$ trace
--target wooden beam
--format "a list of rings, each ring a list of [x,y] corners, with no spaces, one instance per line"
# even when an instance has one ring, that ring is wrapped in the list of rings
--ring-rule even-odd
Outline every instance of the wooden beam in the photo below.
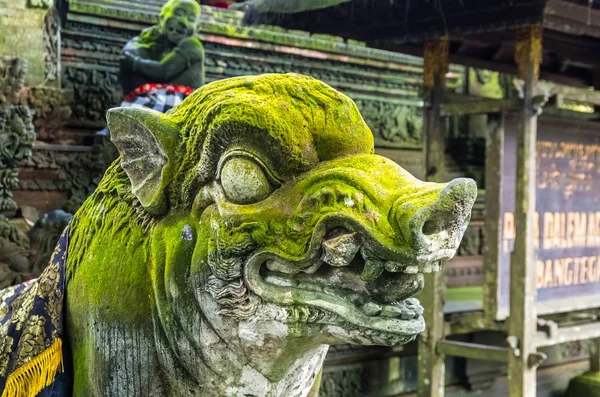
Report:
[[[493,346],[447,340],[442,340],[437,343],[437,347],[439,355],[444,355],[481,360],[501,362],[507,363],[508,359],[509,349],[504,347]]]
[[[516,75],[517,71],[516,65],[502,62],[494,62],[489,60],[452,53],[449,53],[449,60],[452,64],[456,64],[468,66],[476,68],[485,69],[502,73]],[[572,75],[561,75],[556,73],[552,73],[545,69],[540,70],[540,76],[542,79],[576,87],[585,87],[589,86],[589,82],[584,78],[577,77]],[[404,44],[397,43],[391,41],[383,41],[371,42],[367,44],[389,51],[404,53],[408,55],[422,56],[423,52],[420,47]]]
[[[544,27],[555,30],[561,31],[570,35],[582,35],[594,37],[600,37],[600,11],[592,8],[586,5],[582,5],[562,0],[549,0],[544,10]]]
[[[440,114],[441,105],[444,101],[445,81],[448,68],[448,36],[425,44],[424,49],[424,99],[432,105],[424,108],[425,163],[426,179],[430,181],[441,182],[445,180],[445,147],[446,123]],[[444,338],[444,273],[440,271],[424,275],[424,294],[422,300],[426,329],[420,336],[418,344],[419,350],[418,375],[418,397],[444,397],[445,373],[444,356],[437,353],[436,348],[436,343]]]
[[[513,111],[517,111],[520,107],[520,100],[497,99],[479,98],[475,101],[452,103],[444,103],[441,107],[440,111],[442,116],[456,116],[473,115],[495,113],[500,113]]]
[[[450,319],[446,324],[446,328],[445,335],[455,335],[468,334],[483,331],[496,331],[506,333],[507,331],[507,323],[505,322],[494,321],[493,319],[482,312],[465,312],[461,313],[456,313],[451,315]]]
[[[552,337],[545,332],[537,331],[537,348],[542,347],[577,341],[593,339],[595,340],[600,337],[600,323],[596,322],[586,324],[563,327],[559,327]]]
[[[501,237],[501,232],[502,168],[504,152],[504,114],[489,114],[488,119],[488,127],[486,139],[485,168],[486,193],[485,197],[486,217],[485,225],[486,247],[484,255],[483,309],[487,319],[497,319],[498,305],[499,262],[502,242]]]
[[[565,99],[571,100],[577,102],[594,104],[595,105],[600,105],[600,91],[596,91],[591,87],[585,88],[581,88],[562,85],[544,81],[539,83],[546,86],[551,86],[551,92],[556,95],[561,95]]]
[[[539,69],[542,57],[542,28],[538,26],[531,26],[517,30],[515,49],[515,59],[518,65],[519,75],[525,82],[523,101],[518,120],[516,165],[515,242],[511,259],[510,274],[510,301],[509,334],[507,339],[512,350],[508,357],[509,397],[525,397],[534,396],[536,392],[536,368],[530,358],[536,354],[537,315],[536,310],[537,299],[536,278],[536,257],[534,244],[535,232],[536,174],[536,154],[537,116],[533,111],[532,104],[535,84],[539,77]]]

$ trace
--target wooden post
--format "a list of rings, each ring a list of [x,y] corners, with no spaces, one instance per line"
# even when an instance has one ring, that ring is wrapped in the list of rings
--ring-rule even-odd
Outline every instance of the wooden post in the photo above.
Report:
[[[513,254],[511,259],[509,333],[507,340],[512,349],[508,359],[509,397],[530,397],[536,395],[536,367],[532,358],[536,356],[537,315],[536,310],[537,291],[536,286],[536,255],[534,247],[534,240],[536,192],[536,147],[537,117],[532,108],[533,89],[538,79],[542,53],[542,27],[534,25],[517,30],[515,49],[515,58],[519,68],[520,78],[525,81],[523,104],[519,113],[517,137],[515,226],[515,241]]]
[[[485,229],[486,241],[484,255],[484,265],[483,308],[485,317],[492,320],[496,319],[498,308],[498,268],[502,242],[501,237],[501,213],[502,185],[501,181],[504,149],[504,113],[493,113],[488,115],[488,127],[486,139],[485,164],[485,186],[486,190],[485,201],[486,214]]]
[[[600,338],[595,338],[590,340],[590,371],[595,372],[600,372]]]
[[[431,104],[424,109],[425,165],[426,180],[438,182],[443,182],[445,177],[445,147],[446,123],[440,114],[440,107],[444,100],[445,78],[448,68],[448,37],[443,37],[434,41],[426,42],[424,48],[424,96],[425,102]],[[425,332],[420,335],[419,342],[418,381],[418,397],[444,397],[445,377],[444,355],[439,353],[436,349],[436,343],[444,338],[444,288],[443,271],[425,274],[424,292],[422,302],[424,309],[424,317],[427,327]]]

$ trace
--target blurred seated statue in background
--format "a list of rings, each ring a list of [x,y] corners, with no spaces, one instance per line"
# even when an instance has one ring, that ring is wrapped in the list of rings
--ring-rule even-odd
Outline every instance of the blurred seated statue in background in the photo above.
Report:
[[[129,41],[124,47],[120,67],[120,81],[125,93],[124,101],[120,106],[147,107],[163,113],[182,102],[192,91],[204,84],[204,51],[200,40],[194,36],[199,25],[201,8],[195,0],[170,0],[162,7],[159,23],[142,31],[140,35]]]

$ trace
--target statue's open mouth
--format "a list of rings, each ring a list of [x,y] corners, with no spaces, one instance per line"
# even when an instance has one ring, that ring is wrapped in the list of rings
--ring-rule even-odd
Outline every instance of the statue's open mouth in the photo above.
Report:
[[[409,337],[413,337],[424,330],[423,308],[413,296],[423,288],[423,274],[440,270],[440,262],[453,257],[455,250],[449,249],[418,255],[414,252],[400,252],[388,248],[378,241],[361,225],[345,223],[348,227],[326,227],[327,222],[321,222],[313,236],[308,256],[302,260],[290,260],[273,253],[263,252],[251,258],[246,267],[246,280],[250,289],[265,300],[284,305],[296,305],[301,307],[316,308],[336,315],[356,327],[381,333],[390,333]],[[305,320],[311,322],[310,309]],[[313,321],[318,322],[318,316],[314,316]]]

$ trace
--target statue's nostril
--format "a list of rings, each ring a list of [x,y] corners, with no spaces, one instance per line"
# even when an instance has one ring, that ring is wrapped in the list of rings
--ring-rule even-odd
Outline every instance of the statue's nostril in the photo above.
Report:
[[[440,233],[442,231],[451,229],[455,220],[451,213],[444,211],[434,211],[426,222],[423,224],[422,231],[423,234],[428,236]]]

